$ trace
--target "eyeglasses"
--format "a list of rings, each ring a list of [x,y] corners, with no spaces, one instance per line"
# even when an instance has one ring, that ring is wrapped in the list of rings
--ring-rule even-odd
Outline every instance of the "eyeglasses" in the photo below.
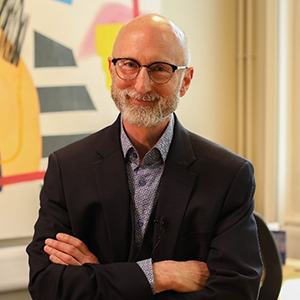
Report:
[[[126,81],[130,81],[135,79],[138,75],[142,67],[146,67],[148,71],[148,75],[153,82],[157,84],[165,84],[170,81],[173,75],[176,70],[187,69],[187,66],[178,66],[164,62],[154,62],[148,65],[142,65],[135,60],[127,58],[115,58],[111,61],[115,66],[118,77]]]

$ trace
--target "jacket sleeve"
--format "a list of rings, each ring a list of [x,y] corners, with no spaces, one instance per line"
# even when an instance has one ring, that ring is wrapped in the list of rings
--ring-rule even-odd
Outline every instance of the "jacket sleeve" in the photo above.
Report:
[[[252,165],[248,162],[245,162],[236,174],[229,188],[221,211],[216,224],[207,262],[210,272],[210,276],[205,286],[201,291],[190,293],[182,294],[171,291],[155,295],[155,299],[172,300],[178,299],[183,300],[215,300],[219,299],[226,300],[256,300],[259,292],[260,280],[262,272],[262,266],[255,220],[253,216],[254,203],[253,196],[255,188],[254,173]]]
[[[103,264],[86,264],[82,266],[65,266],[51,263],[47,254],[43,250],[45,238],[54,238],[58,232],[73,234],[70,219],[60,178],[60,171],[58,162],[55,155],[51,155],[49,159],[49,164],[41,194],[39,216],[35,226],[35,231],[33,239],[27,249],[29,257],[30,275],[29,290],[31,295],[34,300],[75,300],[82,299],[89,300],[129,299],[152,299],[153,295],[147,279],[139,266],[133,262],[123,262]]]

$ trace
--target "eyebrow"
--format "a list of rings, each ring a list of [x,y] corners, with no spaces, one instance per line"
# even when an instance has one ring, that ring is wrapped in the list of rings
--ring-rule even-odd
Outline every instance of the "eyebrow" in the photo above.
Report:
[[[163,63],[171,65],[175,65],[171,63],[166,61],[162,61],[160,60],[151,62],[148,64],[143,64],[137,60],[133,58],[127,57],[118,57],[116,58],[112,58],[115,59],[124,59],[131,60],[135,62],[141,66],[149,66],[155,63]]]

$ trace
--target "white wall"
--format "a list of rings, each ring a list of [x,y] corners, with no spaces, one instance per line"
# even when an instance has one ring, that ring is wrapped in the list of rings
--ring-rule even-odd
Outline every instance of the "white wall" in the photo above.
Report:
[[[236,107],[237,103],[237,61],[236,52],[237,46],[236,25],[236,0],[228,0],[224,1],[216,0],[189,0],[185,1],[179,0],[162,0],[162,14],[168,17],[184,30],[187,36],[191,51],[192,59],[192,64],[195,69],[194,78],[191,87],[187,94],[183,99],[178,110],[178,114],[183,124],[188,128],[228,148],[233,151],[237,151],[237,111]]]

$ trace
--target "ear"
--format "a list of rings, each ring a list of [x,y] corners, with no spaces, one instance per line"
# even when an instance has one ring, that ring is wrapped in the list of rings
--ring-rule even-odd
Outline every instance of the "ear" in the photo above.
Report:
[[[180,97],[183,97],[187,91],[191,83],[191,81],[193,77],[194,71],[193,67],[189,67],[185,72],[184,79],[183,77],[182,84],[180,90]]]
[[[110,57],[108,57],[109,69],[110,75],[112,75],[112,65],[113,67],[112,58]]]

